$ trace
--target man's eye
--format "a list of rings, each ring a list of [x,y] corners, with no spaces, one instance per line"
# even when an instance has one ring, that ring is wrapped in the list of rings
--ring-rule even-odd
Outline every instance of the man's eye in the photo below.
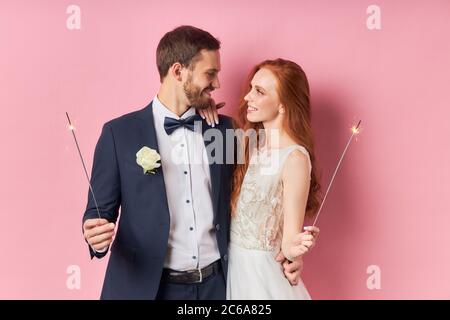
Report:
[[[263,94],[263,92],[261,90],[257,89],[257,93],[259,94]]]

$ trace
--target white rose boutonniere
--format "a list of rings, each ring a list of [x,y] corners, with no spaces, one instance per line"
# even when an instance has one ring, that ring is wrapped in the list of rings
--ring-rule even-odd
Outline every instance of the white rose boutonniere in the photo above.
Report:
[[[146,146],[143,146],[136,154],[136,160],[137,164],[141,166],[143,169],[144,174],[155,174],[156,167],[157,168],[161,166],[161,163],[157,163],[161,158],[157,151]]]

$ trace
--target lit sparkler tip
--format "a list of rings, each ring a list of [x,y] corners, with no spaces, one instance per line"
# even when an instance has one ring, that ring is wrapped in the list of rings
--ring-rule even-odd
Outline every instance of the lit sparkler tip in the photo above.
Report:
[[[73,131],[75,129],[74,126],[73,126],[69,116],[67,112],[66,113],[65,111],[68,122],[69,126],[68,125],[69,130]]]
[[[359,129],[361,122],[361,121],[360,119],[357,125],[352,127],[351,130],[353,133],[354,134],[358,134],[360,130],[360,127]]]

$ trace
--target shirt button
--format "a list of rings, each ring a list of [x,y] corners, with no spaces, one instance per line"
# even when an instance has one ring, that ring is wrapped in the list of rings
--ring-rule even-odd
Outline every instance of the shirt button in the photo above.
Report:
[[[186,200],[186,203],[190,203],[190,200]]]
[[[197,257],[196,256],[192,256],[193,259],[195,260]]]
[[[215,228],[218,232],[220,229],[220,224],[216,224]]]
[[[193,231],[193,227],[188,228],[191,230],[189,231]]]
[[[181,144],[181,147],[184,147],[184,144]]]
[[[189,173],[186,171],[184,171],[184,174],[187,175]]]
[[[226,262],[228,260],[228,256],[226,255],[224,255],[223,258]]]

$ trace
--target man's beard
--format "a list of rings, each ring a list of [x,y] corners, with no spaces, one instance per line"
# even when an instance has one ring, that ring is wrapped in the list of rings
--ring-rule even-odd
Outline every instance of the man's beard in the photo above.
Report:
[[[188,77],[187,81],[184,83],[183,88],[184,92],[186,96],[189,101],[191,107],[198,109],[204,109],[208,108],[211,104],[211,98],[208,96],[203,95],[204,90],[213,91],[213,90],[214,89],[209,87],[203,90],[199,87],[195,86],[192,81],[192,77]]]

